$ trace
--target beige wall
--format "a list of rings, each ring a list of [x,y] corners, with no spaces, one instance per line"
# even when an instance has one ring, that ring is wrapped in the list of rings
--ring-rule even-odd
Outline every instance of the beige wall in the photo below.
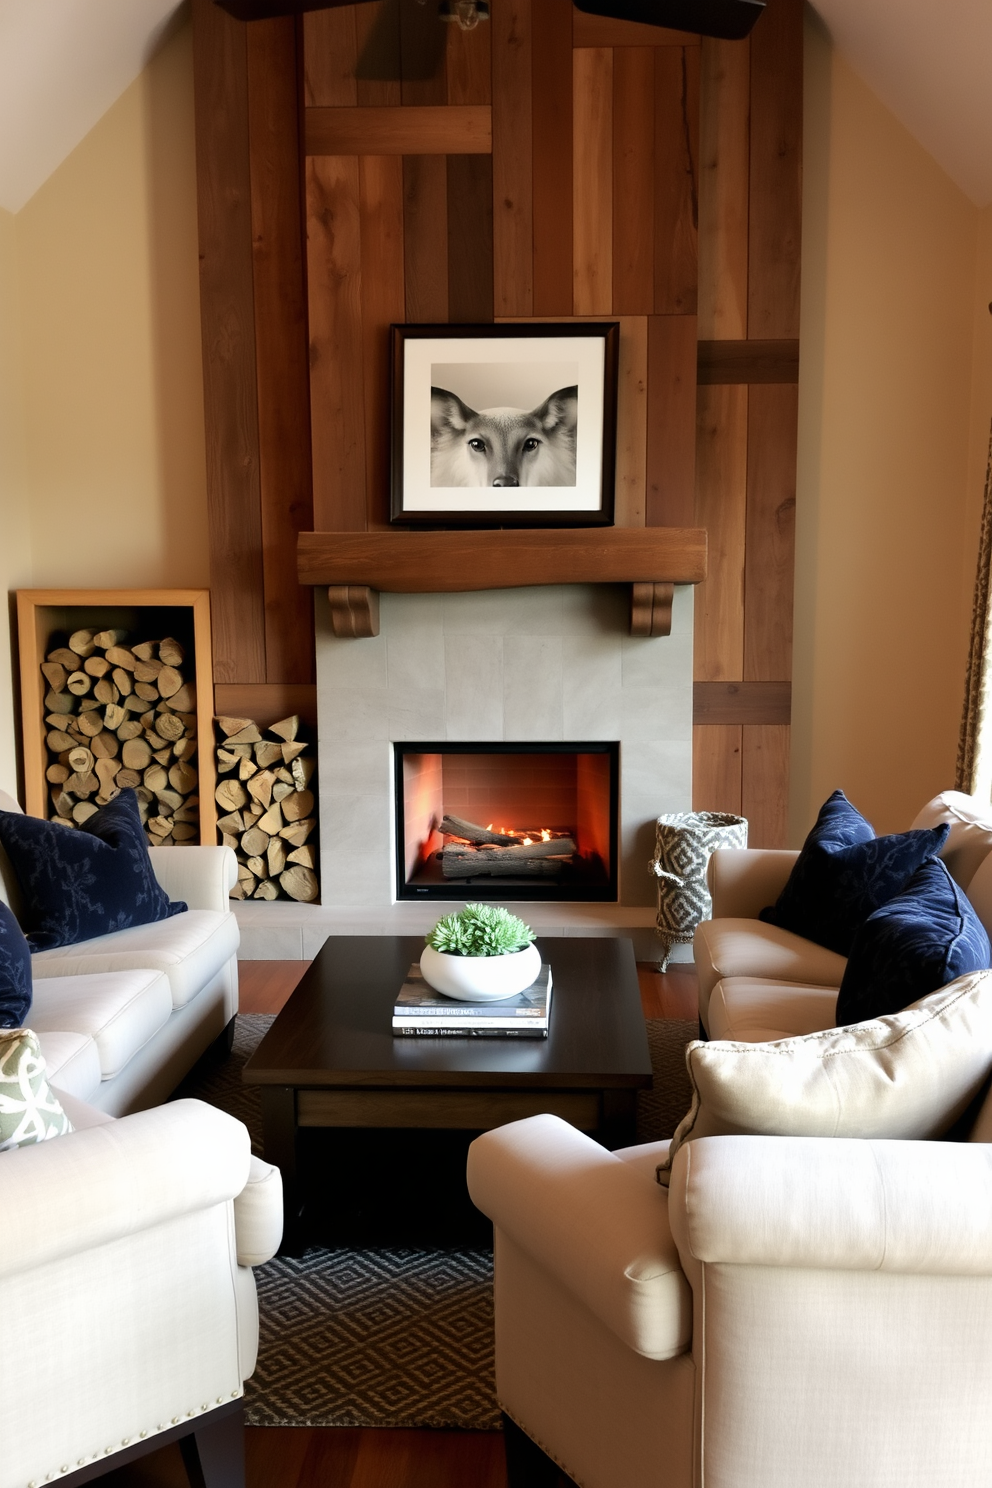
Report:
[[[0,558],[7,587],[205,585],[208,580],[193,123],[191,27],[187,23],[166,43],[138,78],[16,217],[0,222],[0,496],[3,527],[22,530],[17,559]],[[0,669],[0,779],[10,779],[12,713],[9,680]],[[8,456],[3,436],[9,423],[20,431],[22,455]]]
[[[21,393],[15,217],[0,209],[0,580],[5,594],[29,581],[32,572]],[[12,704],[14,672],[7,604],[0,612],[0,789],[13,790],[16,784],[15,717]]]
[[[953,783],[975,553],[975,417],[971,405],[976,328],[976,247],[980,214],[835,52],[815,19],[807,33],[805,179],[791,837],[800,842],[824,797],[840,785],[882,832],[904,828],[928,796]]]

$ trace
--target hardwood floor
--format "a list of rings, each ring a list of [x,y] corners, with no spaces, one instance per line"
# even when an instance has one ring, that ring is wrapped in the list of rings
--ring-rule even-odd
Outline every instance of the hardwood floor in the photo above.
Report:
[[[246,1488],[507,1488],[502,1434],[481,1432],[300,1427],[246,1429]],[[645,1018],[697,1019],[698,1013],[695,972],[690,964],[672,964],[664,975],[648,963],[637,966]],[[240,1009],[247,1013],[277,1013],[282,1007],[310,963],[301,961],[244,961],[239,963]],[[189,1488],[178,1447],[169,1447],[102,1479],[105,1488]]]

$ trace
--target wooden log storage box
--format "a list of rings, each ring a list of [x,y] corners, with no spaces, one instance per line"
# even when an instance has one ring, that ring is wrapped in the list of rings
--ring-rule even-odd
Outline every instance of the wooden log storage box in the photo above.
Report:
[[[213,744],[213,693],[208,590],[197,589],[154,590],[24,590],[17,593],[25,800],[28,813],[45,818],[56,817],[51,793],[62,784],[72,797],[71,778],[53,782],[49,776],[68,768],[79,774],[79,806],[107,799],[123,769],[124,783],[151,791],[146,829],[151,843],[182,841],[213,845],[216,841],[215,766]],[[97,719],[101,727],[85,724],[78,739],[70,733],[63,764],[51,741],[61,745],[55,716],[74,726],[78,720]],[[146,716],[169,720],[168,738],[137,722]],[[76,674],[68,671],[69,651],[80,662]],[[54,648],[67,651],[63,659],[47,660]],[[158,644],[168,639],[175,643],[160,656]],[[125,707],[130,698],[138,699],[142,711]],[[78,652],[67,645],[70,637],[77,638]],[[169,823],[175,820],[181,828],[175,836]]]

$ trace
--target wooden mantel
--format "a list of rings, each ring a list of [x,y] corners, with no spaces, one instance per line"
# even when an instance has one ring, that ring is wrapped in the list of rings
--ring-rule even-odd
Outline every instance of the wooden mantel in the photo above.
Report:
[[[366,637],[378,634],[378,592],[412,593],[453,592],[559,584],[619,583],[631,585],[631,634],[641,636],[669,635],[674,584],[698,583],[706,577],[707,545],[705,529],[672,527],[610,528],[451,531],[300,532],[298,543],[298,571],[301,585],[327,585],[335,633],[340,636]]]

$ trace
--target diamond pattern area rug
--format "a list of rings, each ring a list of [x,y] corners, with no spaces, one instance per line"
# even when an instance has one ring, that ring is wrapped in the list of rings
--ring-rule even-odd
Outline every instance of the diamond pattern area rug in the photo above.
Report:
[[[257,1370],[246,1386],[247,1421],[258,1426],[429,1427],[498,1430],[499,1414],[495,1396],[491,1252],[485,1250],[333,1249],[310,1247],[301,1259],[278,1258],[255,1270],[259,1298],[260,1342]],[[652,1020],[647,1024],[656,1088],[642,1093],[637,1132],[642,1142],[669,1136],[690,1103],[683,1049],[696,1030],[693,1024]],[[241,1083],[241,1068],[274,1019],[266,1015],[238,1015],[232,1056],[206,1073],[196,1071],[176,1094],[204,1099],[246,1122],[254,1150],[261,1153],[261,1115],[257,1091]]]

